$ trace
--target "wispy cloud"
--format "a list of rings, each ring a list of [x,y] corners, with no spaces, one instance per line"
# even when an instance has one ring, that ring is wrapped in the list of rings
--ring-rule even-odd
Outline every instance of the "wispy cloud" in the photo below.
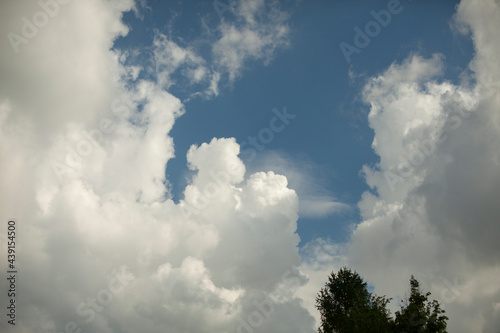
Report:
[[[332,170],[327,170],[316,164],[306,156],[293,156],[278,151],[266,150],[256,154],[255,160],[249,163],[251,170],[261,170],[265,171],[272,170],[286,176],[291,188],[295,190],[299,198],[299,216],[306,218],[322,218],[351,209],[348,205],[339,201],[327,186],[330,178],[336,176]]]

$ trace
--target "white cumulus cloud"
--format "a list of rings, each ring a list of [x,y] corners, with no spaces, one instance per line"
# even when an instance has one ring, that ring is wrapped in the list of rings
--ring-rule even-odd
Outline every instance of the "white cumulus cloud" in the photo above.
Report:
[[[165,169],[174,155],[174,142],[169,133],[177,118],[187,112],[179,99],[168,91],[174,73],[180,70],[195,84],[206,79],[216,93],[220,74],[208,71],[205,61],[188,47],[182,47],[166,37],[157,37],[155,45],[159,74],[156,81],[138,79],[139,66],[124,66],[126,54],[111,50],[114,39],[127,34],[128,29],[122,22],[123,12],[136,9],[132,1],[48,1],[55,11],[47,23],[16,50],[7,37],[2,39],[0,58],[0,155],[0,220],[17,220],[19,257],[18,314],[16,326],[0,322],[1,332],[61,332],[66,331],[135,332],[232,332],[250,327],[255,332],[314,331],[314,320],[295,295],[295,290],[307,281],[299,270],[297,223],[298,199],[284,176],[271,172],[262,172],[246,175],[245,164],[238,158],[239,146],[234,139],[221,138],[190,148],[187,158],[190,168],[196,171],[185,190],[183,200],[177,204],[172,201]],[[268,59],[275,44],[273,38],[283,36],[274,32],[268,37],[260,25],[245,26],[243,35],[252,37],[256,45],[249,50],[238,51],[237,66],[224,62],[225,51],[216,51],[220,66],[234,75],[248,57]],[[30,19],[43,9],[37,2],[20,1],[0,4],[2,35],[13,32],[23,37],[23,17]],[[248,7],[243,16],[248,20],[258,8]],[[0,287],[5,291],[8,281],[3,278]],[[7,239],[2,237],[0,244],[5,249]],[[2,261],[0,268],[6,272],[6,262]],[[222,28],[222,41],[228,33]]]

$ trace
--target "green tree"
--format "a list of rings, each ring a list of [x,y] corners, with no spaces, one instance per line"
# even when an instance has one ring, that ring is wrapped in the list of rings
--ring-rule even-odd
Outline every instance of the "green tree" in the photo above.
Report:
[[[318,330],[321,333],[378,333],[391,332],[393,327],[389,312],[386,308],[387,303],[391,300],[383,296],[371,295],[367,288],[367,284],[359,275],[356,271],[352,271],[346,267],[342,267],[336,275],[333,271],[323,289],[321,289],[316,298],[316,307],[319,311],[321,315],[321,324]]]
[[[401,311],[396,311],[395,326],[396,332],[407,333],[446,333],[446,330],[448,317],[444,315],[445,311],[440,306],[439,302],[434,299],[431,303],[428,299],[431,293],[429,292],[423,293],[419,286],[419,282],[412,275],[410,279],[410,297],[406,300],[405,304],[401,307]]]
[[[316,307],[319,311],[321,316],[321,322],[318,333],[442,333],[447,333],[446,329],[448,317],[444,315],[444,311],[437,300],[429,301],[430,292],[424,293],[420,288],[419,282],[412,275],[410,279],[410,297],[406,299],[400,310],[395,313],[395,320],[391,318],[387,306],[390,300],[383,296],[372,295],[367,289],[367,285],[356,271],[352,271],[346,267],[342,267],[337,274],[332,272],[325,287],[321,289],[316,298]]]

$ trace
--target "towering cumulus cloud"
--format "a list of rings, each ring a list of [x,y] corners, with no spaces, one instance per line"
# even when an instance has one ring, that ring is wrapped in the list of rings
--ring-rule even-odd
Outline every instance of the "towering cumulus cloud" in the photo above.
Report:
[[[364,220],[354,231],[347,253],[350,261],[369,280],[376,286],[377,292],[397,297],[405,288],[406,278],[414,273],[444,306],[450,318],[450,332],[496,332],[500,326],[500,268],[499,218],[500,176],[500,97],[499,93],[500,71],[498,60],[500,48],[497,32],[500,27],[500,4],[496,1],[464,1],[458,6],[453,25],[459,31],[471,36],[477,52],[460,84],[447,83],[441,76],[447,61],[439,54],[427,59],[414,54],[400,64],[394,64],[380,75],[371,79],[365,87],[363,97],[370,106],[369,122],[375,133],[373,148],[381,158],[376,168],[363,168],[367,183],[374,191],[364,193],[359,205]]]
[[[449,317],[449,332],[497,332],[500,325],[500,244],[497,239],[500,232],[499,216],[500,178],[500,66],[498,60],[500,45],[497,32],[500,28],[500,4],[496,1],[467,1],[461,2],[452,21],[452,29],[472,38],[476,52],[468,68],[461,76],[458,84],[443,79],[446,60],[443,55],[436,54],[428,58],[413,54],[400,63],[395,63],[378,75],[369,79],[362,92],[363,99],[370,107],[368,121],[374,132],[372,147],[381,160],[373,167],[364,166],[362,172],[371,190],[364,193],[358,205],[363,220],[353,231],[350,241],[344,246],[317,239],[302,249],[305,256],[314,260],[304,260],[301,267],[310,280],[299,291],[311,313],[315,315],[312,297],[323,284],[328,273],[346,264],[356,269],[364,278],[375,286],[375,292],[393,297],[391,312],[399,309],[410,275],[414,274],[443,306]]]
[[[179,202],[173,200],[165,170],[174,156],[174,139],[169,134],[176,120],[188,111],[173,92],[180,74],[184,76],[182,84],[193,90],[187,98],[217,96],[221,83],[231,85],[241,77],[248,62],[271,62],[276,51],[288,46],[287,14],[278,9],[276,3],[254,0],[230,3],[235,23],[222,17],[204,53],[170,35],[155,34],[150,46],[151,56],[147,65],[128,62],[133,55],[113,48],[115,39],[130,33],[121,16],[145,2],[128,0],[0,1],[0,222],[16,219],[18,231],[18,286],[16,327],[0,320],[0,332],[153,332],[191,333],[315,332],[314,298],[330,271],[346,263],[374,285],[376,293],[394,297],[394,309],[412,273],[443,305],[450,319],[449,332],[496,332],[500,326],[500,242],[500,204],[500,66],[499,61],[500,3],[496,0],[465,0],[458,5],[452,28],[472,39],[477,53],[458,83],[442,79],[447,59],[437,54],[427,58],[414,53],[368,80],[361,95],[370,108],[368,121],[374,132],[373,149],[380,158],[378,165],[361,170],[371,191],[364,193],[358,205],[362,218],[346,244],[332,244],[319,238],[304,246],[299,255],[297,228],[299,198],[284,176],[271,171],[248,174],[235,138],[218,138],[190,147],[186,158],[192,174]],[[324,215],[334,209],[331,196],[325,196],[324,203],[304,213]],[[10,281],[1,279],[0,290],[8,290]],[[0,271],[7,272],[7,260],[0,260]],[[5,250],[7,238],[0,238],[0,247]],[[0,306],[6,310],[6,297],[1,297]]]
[[[186,112],[181,101],[165,90],[171,83],[170,57],[161,58],[164,72],[157,82],[136,80],[139,68],[122,65],[125,54],[112,50],[114,38],[129,32],[121,20],[122,13],[136,8],[132,1],[30,1],[2,2],[0,6],[2,39],[0,59],[0,184],[0,221],[14,219],[18,222],[19,281],[18,310],[16,327],[1,321],[0,330],[6,332],[266,332],[314,331],[314,320],[293,292],[306,281],[299,272],[298,237],[296,231],[298,200],[296,193],[287,187],[287,178],[271,172],[246,175],[244,163],[238,158],[239,146],[234,139],[216,139],[190,149],[187,157],[190,168],[196,171],[185,190],[184,197],[177,205],[171,199],[165,168],[174,154],[173,140],[168,134],[177,118]],[[213,53],[231,81],[237,77],[245,58],[269,60],[276,45],[282,45],[287,31],[275,26],[277,32],[267,36],[251,19],[257,10],[263,10],[261,2],[241,8],[249,22],[241,32],[224,22],[221,39]],[[187,51],[173,49],[194,68],[193,80],[197,82],[204,76],[204,61]],[[257,43],[256,49],[237,51],[247,36]],[[231,46],[231,61],[225,60],[227,44]],[[208,78],[212,90],[217,92],[217,82]],[[8,289],[7,280],[2,278],[1,290]],[[8,269],[3,259],[0,265],[2,272]],[[6,239],[1,239],[0,247],[6,248]],[[159,62],[161,48],[156,45]]]

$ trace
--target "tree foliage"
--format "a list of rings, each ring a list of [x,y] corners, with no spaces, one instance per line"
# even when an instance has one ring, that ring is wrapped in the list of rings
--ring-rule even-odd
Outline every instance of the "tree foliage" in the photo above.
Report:
[[[412,275],[410,281],[410,296],[396,313],[394,320],[390,315],[387,305],[391,300],[383,296],[372,295],[368,290],[367,284],[356,271],[351,271],[348,267],[343,267],[336,273],[332,272],[324,288],[319,291],[316,300],[316,307],[319,311],[321,316],[321,323],[318,329],[319,333],[415,333],[446,333],[446,329],[448,317],[444,315],[444,311],[437,300],[429,301],[430,292],[423,293],[417,281]]]
[[[410,279],[410,296],[401,308],[401,310],[396,312],[395,324],[399,332],[414,333],[446,333],[446,330],[448,317],[444,315],[445,311],[440,306],[439,302],[434,299],[431,303],[428,299],[431,293],[429,292],[423,293],[419,286],[419,282],[412,275]]]
[[[332,272],[326,285],[320,291],[316,299],[316,307],[320,312],[322,321],[319,330],[320,333],[342,333],[347,332],[354,333],[361,332],[365,333],[376,332],[382,333],[389,332],[390,323],[388,310],[385,308],[390,299],[373,295],[367,290],[367,284],[356,272],[344,267],[336,274]]]

